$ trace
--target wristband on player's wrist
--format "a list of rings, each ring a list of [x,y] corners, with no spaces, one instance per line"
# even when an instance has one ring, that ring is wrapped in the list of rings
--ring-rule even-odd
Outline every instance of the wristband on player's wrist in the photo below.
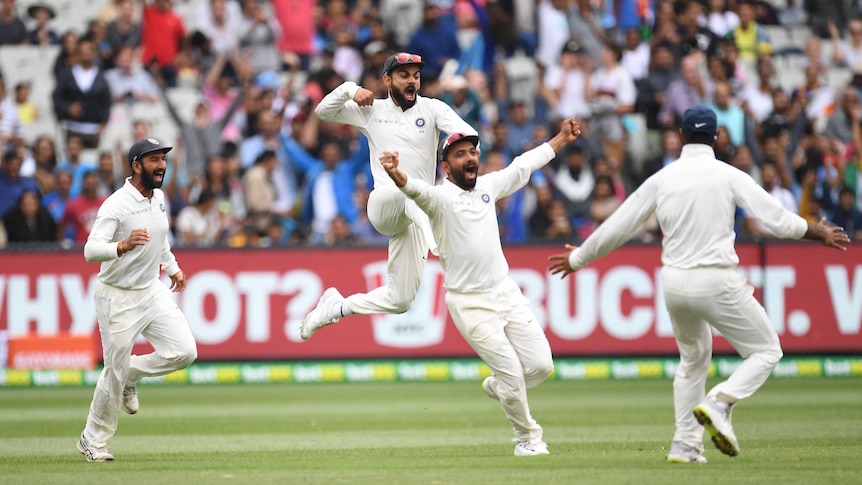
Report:
[[[124,245],[124,240],[122,240],[118,243],[117,247],[117,251],[120,256],[124,254],[125,254],[126,251]]]

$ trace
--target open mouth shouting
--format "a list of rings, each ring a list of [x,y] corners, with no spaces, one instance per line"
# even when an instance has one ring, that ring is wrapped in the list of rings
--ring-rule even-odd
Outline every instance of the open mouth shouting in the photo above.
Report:
[[[465,165],[463,170],[465,179],[470,180],[474,180],[477,178],[479,169],[479,164],[471,162],[466,164]]]
[[[408,85],[404,90],[404,96],[406,100],[411,101],[415,101],[416,97],[416,87],[412,85]]]

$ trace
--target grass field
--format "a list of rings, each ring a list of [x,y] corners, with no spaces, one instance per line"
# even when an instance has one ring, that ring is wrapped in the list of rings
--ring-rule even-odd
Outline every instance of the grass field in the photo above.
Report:
[[[74,449],[92,397],[91,387],[0,389],[0,484],[197,484],[504,484],[731,483],[862,484],[862,380],[853,378],[771,379],[756,396],[740,404],[734,411],[734,423],[742,452],[738,458],[722,456],[707,439],[707,465],[674,465],[663,462],[673,430],[672,385],[671,380],[548,382],[530,392],[532,412],[544,429],[551,456],[514,458],[511,429],[496,401],[486,398],[477,382],[437,383],[384,383],[197,386],[146,385],[139,388],[141,411],[135,416],[121,415],[118,433],[109,443],[116,462],[89,463]]]

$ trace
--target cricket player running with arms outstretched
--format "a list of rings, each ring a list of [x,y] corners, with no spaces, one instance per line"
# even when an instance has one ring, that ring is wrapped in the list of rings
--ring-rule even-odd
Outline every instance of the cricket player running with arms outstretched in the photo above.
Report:
[[[667,458],[668,462],[703,463],[703,432],[704,426],[718,449],[727,455],[736,456],[741,451],[731,423],[731,410],[737,402],[750,396],[764,383],[783,355],[777,335],[764,309],[753,296],[753,290],[735,270],[739,260],[734,248],[734,215],[737,207],[744,208],[779,237],[820,241],[826,246],[842,250],[849,240],[841,227],[829,227],[824,219],[814,225],[785,209],[747,174],[715,158],[713,147],[717,131],[716,114],[705,106],[695,106],[684,113],[680,134],[683,145],[681,157],[649,178],[579,247],[567,245],[567,253],[551,256],[550,272],[564,277],[609,253],[627,241],[654,211],[663,235],[661,285],[680,354],[680,362],[674,379],[674,399],[676,429]],[[728,379],[705,391],[712,350],[710,325],[714,326],[744,359]]]
[[[372,92],[351,82],[345,82],[326,96],[314,111],[321,120],[349,124],[357,127],[368,139],[374,188],[369,197],[367,213],[370,221],[377,231],[389,237],[386,284],[367,293],[358,293],[345,298],[334,288],[327,288],[315,307],[302,322],[300,333],[303,339],[308,339],[319,329],[349,315],[394,314],[406,312],[417,294],[429,249],[433,250],[435,246],[426,215],[401,193],[386,174],[379,161],[383,149],[400,152],[403,170],[411,176],[433,185],[436,175],[436,152],[441,132],[450,133],[458,132],[476,135],[476,131],[442,101],[419,96],[420,71],[424,64],[419,55],[400,53],[391,56],[384,62],[383,81],[389,91],[387,99],[375,99]]]
[[[115,459],[105,443],[116,433],[120,406],[131,415],[139,410],[136,384],[142,377],[159,376],[188,367],[197,357],[196,344],[185,318],[173,300],[170,291],[179,292],[185,288],[186,282],[168,243],[169,222],[163,193],[160,189],[166,169],[166,154],[172,147],[161,145],[156,139],[144,139],[135,143],[129,151],[128,158],[132,173],[123,186],[106,199],[98,210],[97,217],[84,249],[86,261],[102,263],[95,285],[95,305],[103,349],[104,367],[97,383],[86,424],[77,445],[78,450],[90,461],[111,461]],[[138,335],[143,335],[156,351],[145,355],[130,355]],[[170,289],[159,281],[160,268],[171,278]]]
[[[527,184],[532,172],[545,166],[560,150],[580,135],[578,124],[572,118],[562,121],[560,132],[546,143],[515,158],[508,167],[479,177],[479,137],[471,134],[455,133],[444,139],[441,145],[441,165],[448,176],[442,185],[434,186],[399,169],[400,153],[384,152],[380,159],[383,167],[398,187],[428,215],[438,247],[447,290],[445,301],[455,324],[461,334],[493,372],[483,383],[483,389],[488,396],[498,400],[512,425],[517,443],[514,452],[516,456],[542,455],[550,453],[543,437],[543,429],[532,417],[527,401],[527,390],[543,382],[553,369],[551,350],[548,342],[519,287],[508,275],[509,268],[502,249],[496,213],[496,201],[513,193]]]

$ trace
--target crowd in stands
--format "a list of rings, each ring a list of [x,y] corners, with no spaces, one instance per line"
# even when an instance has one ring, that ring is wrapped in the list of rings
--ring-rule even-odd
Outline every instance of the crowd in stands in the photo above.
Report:
[[[813,222],[823,217],[845,228],[853,240],[862,238],[862,24],[859,2],[790,1],[703,0],[123,0],[106,0],[87,24],[64,32],[53,31],[54,10],[46,3],[0,0],[0,47],[23,44],[60,46],[53,70],[52,112],[37,112],[28,82],[0,83],[0,218],[0,245],[47,243],[74,247],[84,244],[100,203],[128,177],[127,146],[115,146],[103,136],[114,109],[137,104],[164,104],[175,130],[164,189],[169,201],[175,247],[221,247],[383,245],[387,240],[373,229],[364,212],[371,185],[367,141],[352,127],[321,122],[313,111],[324,95],[345,81],[355,82],[385,98],[381,64],[392,53],[408,50],[424,60],[420,95],[441,98],[480,132],[483,172],[504,168],[514,157],[546,140],[563,118],[576,117],[584,135],[530,181],[529,186],[497,204],[501,234],[504,243],[578,242],[601,224],[642,181],[677,158],[681,149],[677,131],[683,111],[702,102],[716,111],[720,128],[715,147],[718,158],[744,171],[787,207]],[[798,86],[784,87],[775,67],[790,55],[803,58]],[[740,209],[736,227],[740,239],[770,238],[769,231]],[[767,27],[779,25],[807,33],[790,46],[773,45]],[[56,120],[57,131],[24,139],[22,128],[42,116]],[[158,136],[149,120],[132,120],[126,128],[133,140]],[[194,103],[176,107],[172,89],[191,89],[200,96]],[[656,241],[658,223],[647,221],[638,239]],[[836,87],[826,76],[835,69],[846,69],[848,82]]]

